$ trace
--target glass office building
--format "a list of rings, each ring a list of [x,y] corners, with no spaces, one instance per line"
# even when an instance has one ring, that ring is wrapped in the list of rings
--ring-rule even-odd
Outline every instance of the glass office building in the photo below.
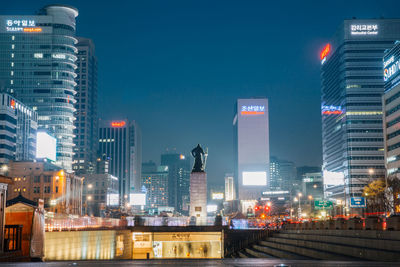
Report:
[[[250,99],[238,99],[235,108],[235,114],[233,123],[234,129],[235,168],[235,178],[238,195],[238,199],[242,202],[242,210],[247,207],[253,205],[248,203],[253,203],[262,197],[262,193],[268,189],[270,163],[269,148],[269,129],[268,106],[268,98],[252,98]],[[252,201],[247,203],[244,201]]]
[[[77,9],[63,5],[50,5],[41,9],[37,14],[32,16],[18,15],[0,16],[0,79],[4,85],[5,91],[16,97],[23,103],[38,113],[38,127],[45,130],[57,138],[57,155],[56,164],[68,171],[72,171],[73,142],[75,91],[75,74],[77,54],[75,31],[75,19],[78,15]]]
[[[390,50],[386,51],[383,62],[383,72],[385,84],[385,92],[383,97],[384,127],[385,151],[385,159],[387,174],[387,176],[392,176],[399,177],[400,169],[400,132],[399,128],[400,124],[400,42],[397,42],[395,46]]]
[[[400,38],[400,19],[372,19],[368,20],[352,19],[344,21],[337,31],[330,43],[325,46],[321,53],[321,99],[324,183],[326,197],[344,200],[348,203],[351,197],[361,196],[364,187],[372,180],[385,176],[384,151],[384,144],[382,124],[382,95],[384,91],[384,82],[382,72],[382,60],[385,50],[392,47],[395,41]]]
[[[77,175],[95,172],[95,167],[98,149],[98,127],[97,104],[97,59],[95,55],[95,47],[93,41],[87,38],[78,37],[78,44],[76,45],[78,49],[78,60],[75,62],[78,67],[76,71],[77,75],[75,80],[77,84],[76,89],[77,93],[75,96],[76,102],[76,117],[74,133],[74,145],[73,169]]]

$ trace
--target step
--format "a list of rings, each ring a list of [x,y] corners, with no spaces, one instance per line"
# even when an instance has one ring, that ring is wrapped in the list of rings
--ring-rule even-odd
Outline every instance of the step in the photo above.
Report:
[[[370,230],[281,230],[280,233],[299,234],[297,233],[305,234],[309,234],[325,236],[336,236],[349,237],[366,238],[370,238],[376,240],[395,240],[400,241],[400,231],[390,231]]]
[[[240,251],[238,252],[239,258],[251,258],[249,254],[248,256],[248,254],[243,252],[244,251]]]
[[[390,252],[381,250],[365,248],[361,247],[350,246],[341,244],[335,244],[327,242],[319,242],[296,239],[276,238],[272,237],[267,239],[268,241],[280,243],[294,246],[299,247],[307,248],[309,250],[317,250],[335,254],[339,255],[343,255],[343,257],[350,257],[360,259],[382,261],[399,261],[399,254],[396,252]]]
[[[276,248],[273,244],[269,244],[269,242],[264,241],[260,241],[259,245],[253,245],[254,248],[258,250],[271,255],[277,258],[285,259],[300,260],[306,259],[310,259],[309,257],[305,257],[296,253],[291,252],[281,248]]]
[[[266,254],[262,252],[255,250],[251,248],[246,248],[245,251],[246,253],[251,255],[252,256],[256,258],[270,258],[269,255]]]
[[[298,239],[303,240],[320,242],[336,244],[347,245],[352,246],[363,247],[372,249],[385,250],[391,252],[400,252],[400,241],[395,240],[379,239],[365,238],[351,237],[347,237],[339,236],[310,234],[296,233],[287,233],[277,233],[272,236],[274,237],[281,238],[294,239]]]
[[[311,248],[303,246],[299,244],[293,244],[293,242],[283,242],[286,240],[270,240],[266,241],[261,241],[260,244],[265,245],[269,245],[273,244],[276,248],[281,249],[307,257],[314,259],[323,260],[358,260],[357,258],[351,257],[348,256],[321,250],[317,248]]]

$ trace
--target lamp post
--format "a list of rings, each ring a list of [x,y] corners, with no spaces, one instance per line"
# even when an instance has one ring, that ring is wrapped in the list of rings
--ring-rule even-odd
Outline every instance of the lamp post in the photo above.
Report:
[[[299,219],[301,216],[301,201],[302,193],[300,192],[298,193],[299,201],[299,210],[298,208]]]

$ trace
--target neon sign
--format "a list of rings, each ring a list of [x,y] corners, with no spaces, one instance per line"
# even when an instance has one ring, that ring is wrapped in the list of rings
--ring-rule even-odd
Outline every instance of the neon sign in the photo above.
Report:
[[[324,115],[338,115],[343,114],[343,110],[342,110],[341,106],[337,106],[329,105],[331,106],[325,105],[324,104],[321,108],[323,116]]]
[[[256,106],[251,105],[247,106],[248,105],[241,107],[241,115],[261,115],[265,114],[265,106],[261,106],[255,105]]]
[[[323,49],[320,54],[320,59],[323,60],[328,55],[331,50],[331,45],[328,43]]]
[[[111,126],[114,127],[122,127],[126,125],[126,122],[124,121],[113,121],[115,122],[111,122]]]
[[[36,27],[36,23],[35,20],[21,20],[15,19],[17,20],[6,20],[6,31],[11,32],[26,32],[30,33],[35,32],[42,32],[42,28],[38,27]]]
[[[389,80],[392,76],[398,72],[400,68],[400,60],[394,60],[394,56],[393,56],[383,63],[384,69],[384,80],[385,82]]]
[[[12,109],[15,109],[16,104],[14,99],[11,99],[10,101],[10,105]]]
[[[377,35],[378,33],[378,25],[376,24],[357,24],[355,25],[351,25],[350,27],[351,31],[351,35]]]

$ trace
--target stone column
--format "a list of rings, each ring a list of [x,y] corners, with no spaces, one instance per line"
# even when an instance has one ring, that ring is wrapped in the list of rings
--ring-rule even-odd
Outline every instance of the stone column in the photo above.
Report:
[[[207,176],[205,172],[192,172],[190,176],[190,216],[196,217],[198,222],[206,219],[207,213]]]

